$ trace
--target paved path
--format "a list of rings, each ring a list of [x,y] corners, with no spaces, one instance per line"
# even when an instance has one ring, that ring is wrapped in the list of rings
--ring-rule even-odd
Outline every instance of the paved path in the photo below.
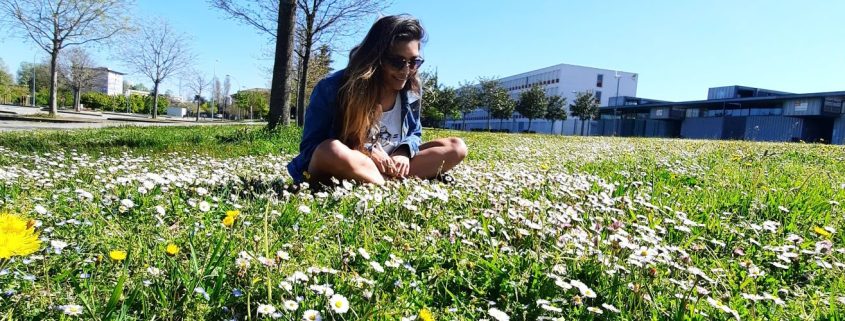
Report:
[[[59,122],[0,119],[0,131],[15,131],[45,129],[63,130],[93,128],[98,128],[122,126],[185,126],[208,125],[229,125],[234,124],[263,125],[263,122],[232,122],[216,120],[202,119],[198,123],[192,118],[174,118],[163,116],[157,121],[152,120],[145,115],[118,113],[110,113],[88,112],[80,113],[59,111],[59,116],[63,119],[72,120],[76,122]],[[44,113],[40,108],[0,105],[0,116],[25,117]]]

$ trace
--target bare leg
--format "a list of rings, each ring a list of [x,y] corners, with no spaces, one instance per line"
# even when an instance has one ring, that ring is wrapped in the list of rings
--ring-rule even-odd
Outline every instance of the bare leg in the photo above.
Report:
[[[356,150],[352,150],[338,140],[332,139],[324,140],[314,151],[308,169],[308,173],[310,174],[309,183],[329,183],[332,176],[340,180],[349,179],[364,183],[371,183],[382,185],[385,181],[375,164],[368,156]]]
[[[422,178],[432,178],[451,169],[461,162],[467,156],[467,148],[462,139],[453,137],[434,140],[420,145],[420,150],[410,162],[409,176],[414,176]]]

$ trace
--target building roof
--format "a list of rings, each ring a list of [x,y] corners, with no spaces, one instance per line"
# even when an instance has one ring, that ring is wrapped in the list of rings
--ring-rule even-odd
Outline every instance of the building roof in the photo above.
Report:
[[[538,72],[549,70],[558,69],[565,66],[569,67],[573,67],[584,68],[603,71],[614,71],[619,73],[630,74],[634,76],[632,77],[637,77],[637,73],[618,70],[601,68],[570,64],[562,63],[554,65],[535,69],[529,71],[520,73],[503,77],[500,77],[496,80],[502,80],[510,78],[526,77]]]
[[[677,102],[669,102],[649,103],[637,105],[605,106],[600,107],[601,110],[649,109],[657,107],[669,107],[692,108],[700,107],[702,105],[712,105],[717,106],[727,104],[757,103],[762,102],[777,102],[798,99],[820,98],[845,96],[845,91],[836,91],[832,92],[825,92],[798,94],[787,94],[776,96],[752,97],[737,98],[717,99],[691,101]]]
[[[121,75],[126,75],[126,73],[119,72],[115,70],[112,70],[106,67],[97,67],[95,68],[90,68],[93,70],[102,70],[107,72],[116,74]]]

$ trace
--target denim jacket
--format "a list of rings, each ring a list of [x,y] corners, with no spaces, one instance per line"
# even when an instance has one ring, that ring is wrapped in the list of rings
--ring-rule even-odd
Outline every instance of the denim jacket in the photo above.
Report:
[[[312,155],[317,146],[327,139],[338,139],[341,120],[337,119],[338,99],[338,94],[345,70],[339,70],[318,82],[311,95],[310,102],[306,111],[302,139],[300,145],[300,154],[293,159],[287,166],[288,172],[293,178],[295,183],[302,183],[305,179],[304,173],[308,168]],[[402,110],[402,133],[399,146],[407,145],[410,152],[410,157],[413,158],[419,150],[421,139],[420,108],[421,96],[409,90],[404,90],[400,93]]]

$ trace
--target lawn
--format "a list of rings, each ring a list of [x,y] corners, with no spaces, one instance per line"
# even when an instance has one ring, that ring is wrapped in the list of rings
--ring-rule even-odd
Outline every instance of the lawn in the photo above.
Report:
[[[300,130],[287,128],[271,134],[254,127],[115,128],[66,132],[53,131],[0,134],[0,211],[31,221],[40,240],[36,252],[22,256],[8,255],[11,215],[0,216],[0,266],[0,320],[260,320],[606,320],[842,319],[845,315],[845,253],[843,231],[845,192],[845,150],[839,146],[812,144],[472,133],[426,129],[424,138],[462,136],[471,151],[466,161],[452,172],[453,182],[417,180],[393,181],[382,187],[344,183],[322,192],[292,189],[285,165],[296,154]]]

